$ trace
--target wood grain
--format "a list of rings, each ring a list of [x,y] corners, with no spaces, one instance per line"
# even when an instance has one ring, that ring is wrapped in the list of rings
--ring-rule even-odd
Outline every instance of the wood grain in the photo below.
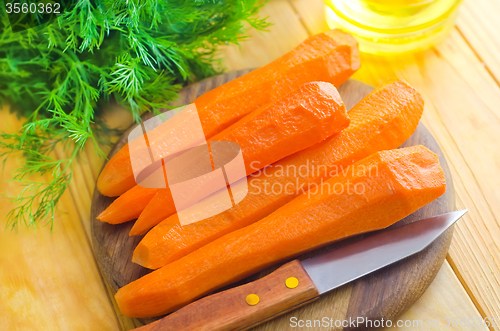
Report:
[[[485,67],[498,83],[500,82],[500,59],[498,55],[500,54],[500,37],[498,33],[499,29],[498,20],[500,13],[500,3],[495,0],[470,0],[464,1],[457,20],[457,28],[463,37],[474,51],[479,60],[485,64]]]
[[[255,281],[208,296],[194,302],[160,320],[141,327],[136,331],[189,331],[193,330],[204,331],[226,331],[248,329],[259,325],[284,313],[309,303],[319,298],[319,293],[306,271],[298,260],[293,260],[266,276]],[[298,285],[294,288],[288,288],[285,281],[292,275],[298,280]],[[258,295],[259,301],[252,305],[247,304],[246,299],[247,295]]]
[[[345,319],[363,316],[370,319],[394,319],[408,309],[422,294],[432,281],[444,260],[451,240],[452,229],[444,234],[426,250],[408,259],[356,281],[350,287],[349,299],[344,301]],[[129,237],[128,233],[133,223],[129,222],[121,225],[112,225],[98,221],[94,218],[112,202],[113,198],[104,197],[95,189],[92,201],[91,219],[92,223],[92,236],[94,251],[103,275],[114,291],[149,272],[150,271],[131,262],[132,252],[142,237]],[[454,192],[451,177],[445,160],[438,145],[424,126],[419,125],[416,131],[404,146],[423,144],[438,154],[446,174],[448,185],[445,195],[401,221],[396,226],[449,211],[454,209]],[[190,103],[199,95],[210,89],[247,72],[247,70],[217,76],[189,86],[181,92],[181,98],[176,105]],[[351,79],[339,88],[340,93],[348,110],[371,91],[372,87]],[[110,153],[110,157],[124,145],[131,127],[121,138]],[[261,277],[269,273],[271,269],[238,283],[239,284]],[[337,300],[336,296],[327,295],[318,301],[333,302]],[[305,256],[303,258],[337,247],[338,243]],[[143,319],[143,323],[149,323],[153,319]],[[293,313],[300,316],[301,309]],[[345,243],[356,239],[350,239]]]
[[[476,167],[482,162],[481,158],[466,158],[468,149],[475,148],[487,155],[490,150],[482,148],[481,141],[499,141],[499,136],[477,129],[468,132],[478,138],[469,141],[466,136],[455,142],[454,137],[470,129],[462,127],[452,131],[440,122],[441,114],[449,114],[470,123],[469,117],[482,116],[492,110],[498,110],[498,79],[493,79],[492,72],[498,77],[498,52],[500,41],[496,26],[499,5],[496,0],[466,0],[459,14],[458,28],[442,45],[417,56],[403,56],[401,61],[381,61],[376,58],[364,57],[361,70],[357,78],[373,85],[397,75],[422,89],[431,116],[424,114],[424,121],[440,144],[448,159],[454,177],[458,208],[469,207],[469,215],[457,225],[448,260],[453,266],[453,271],[447,261],[424,295],[400,319],[433,319],[454,316],[480,317],[468,294],[484,316],[495,316],[500,306],[494,301],[500,296],[498,288],[499,262],[489,251],[498,249],[493,239],[500,236],[494,225],[500,223],[497,214],[490,206],[500,206],[500,200],[481,189],[500,165],[500,159],[495,151],[487,158],[484,172]],[[118,330],[115,315],[123,331],[140,325],[138,321],[123,316],[114,303],[112,289],[107,285],[110,303],[106,304],[102,278],[98,277],[95,263],[88,259],[90,231],[90,218],[86,218],[90,209],[90,193],[82,184],[88,185],[91,191],[104,160],[96,155],[90,144],[79,162],[91,172],[92,180],[75,170],[71,193],[65,196],[56,215],[56,234],[50,236],[46,229],[39,229],[37,233],[26,231],[0,233],[0,316],[3,330]],[[227,69],[234,70],[262,66],[299,44],[306,36],[327,29],[324,17],[324,3],[320,0],[272,0],[261,11],[261,15],[275,24],[266,33],[252,32],[253,37],[237,46],[227,46],[220,54]],[[340,320],[346,313],[351,287],[344,287],[334,292],[335,302],[324,301],[301,308],[301,318],[317,319],[323,316]],[[103,114],[111,127],[126,128],[133,122],[129,111],[110,105]],[[22,162],[22,158],[12,158],[7,161],[2,177],[0,188],[2,194],[17,194],[22,188],[8,181],[11,170]],[[2,108],[0,130],[15,130],[22,123],[6,108]],[[288,315],[261,326],[259,330],[291,330]],[[0,212],[3,223],[5,213],[14,206],[2,198]],[[452,99],[469,100],[464,108],[446,105]],[[434,85],[453,85],[453,93],[442,93],[442,88]],[[436,93],[427,96],[428,89],[435,89]],[[479,101],[470,95],[479,94]],[[453,84],[456,80],[469,83]],[[478,163],[474,168],[468,167],[472,163]],[[307,330],[316,331],[324,328],[313,328]],[[73,282],[67,283],[65,278],[71,278]],[[64,252],[64,258],[55,252]],[[430,80],[435,83],[426,87]],[[454,72],[449,74],[451,64]]]
[[[497,145],[500,140],[500,90],[498,75],[500,71],[497,49],[500,49],[500,38],[495,27],[500,4],[493,0],[467,0],[460,10],[457,26],[442,43],[427,51],[385,57],[362,54],[362,67],[353,77],[369,84],[378,85],[389,79],[404,78],[421,92],[425,99],[426,107],[422,121],[439,143],[450,165],[457,194],[457,209],[466,208],[470,211],[457,226],[447,260],[476,307],[483,317],[500,317],[500,247],[497,242],[500,237],[500,176],[492,175],[500,166],[500,150]],[[312,18],[324,17],[324,3],[320,0],[291,0],[292,5],[310,33],[319,33],[325,29],[324,25],[317,24]]]
[[[35,231],[21,225],[16,233],[5,229],[7,212],[15,205],[3,196],[0,200],[0,329],[12,331],[50,330],[59,331],[73,330],[77,331],[94,330],[120,330],[119,325],[107,294],[80,217],[69,192],[65,192],[58,205],[60,211],[56,213],[52,233],[49,227],[40,227]],[[11,171],[23,165],[23,159],[20,154],[10,156],[0,174],[0,182],[1,194],[16,196],[24,187],[11,181]],[[0,109],[1,124],[0,130],[19,130],[23,122],[6,108]],[[32,180],[45,181],[45,177],[31,177]]]
[[[444,263],[435,279],[419,300],[404,314],[399,319],[404,322],[401,326],[393,328],[387,328],[387,330],[405,331],[412,330],[445,330],[450,329],[468,331],[472,330],[479,331],[486,331],[489,327],[477,325],[459,325],[455,327],[446,327],[446,318],[463,318],[472,318],[477,321],[482,319],[478,311],[474,309],[473,304],[464,288],[461,287],[458,279],[448,263]],[[429,320],[435,325],[437,321],[438,327],[427,328]],[[404,326],[404,323],[412,323],[409,325]]]

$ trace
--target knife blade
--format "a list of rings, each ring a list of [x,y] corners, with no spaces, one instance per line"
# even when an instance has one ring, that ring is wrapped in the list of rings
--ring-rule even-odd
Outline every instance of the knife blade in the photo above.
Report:
[[[253,282],[205,297],[188,305],[157,321],[136,329],[137,331],[194,330],[237,330],[251,328],[317,299],[320,295],[419,252],[428,246],[447,229],[468,211],[460,210],[436,216],[399,227],[381,231],[366,238],[331,251],[302,261],[294,260],[282,266],[268,275]]]
[[[421,251],[431,243],[443,232],[466,213],[465,209],[448,213],[419,221],[400,227],[384,231],[325,254],[302,261],[302,265],[318,289],[321,294],[338,287],[395,262]]]

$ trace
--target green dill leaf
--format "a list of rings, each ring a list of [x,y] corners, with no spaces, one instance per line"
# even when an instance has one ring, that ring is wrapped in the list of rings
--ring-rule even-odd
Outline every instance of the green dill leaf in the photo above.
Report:
[[[9,212],[8,228],[15,229],[21,224],[35,228],[40,224],[53,226],[57,203],[71,182],[73,165],[85,144],[92,143],[98,155],[105,157],[101,147],[109,142],[110,134],[117,131],[103,125],[100,119],[107,102],[115,102],[129,110],[138,123],[143,113],[149,111],[157,112],[178,97],[177,93],[185,84],[219,73],[222,66],[216,55],[219,45],[237,44],[248,37],[246,27],[265,30],[269,25],[265,19],[258,17],[258,11],[266,1],[254,0],[201,1],[115,0],[76,0],[68,5],[60,16],[47,23],[30,27],[22,18],[11,23],[6,12],[0,12],[0,104],[10,104],[12,110],[26,120],[19,132],[0,132],[0,157],[4,160],[11,155],[19,153],[24,157],[24,164],[12,173],[12,179],[24,186],[23,191],[11,198],[17,206]],[[62,147],[67,157],[54,157],[57,147]],[[30,21],[34,24],[42,22],[44,17],[37,15]],[[32,178],[45,175],[46,181]]]

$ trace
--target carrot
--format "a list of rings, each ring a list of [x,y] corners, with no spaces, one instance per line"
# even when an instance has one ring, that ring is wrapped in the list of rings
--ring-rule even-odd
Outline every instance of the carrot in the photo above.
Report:
[[[329,137],[338,133],[348,126],[350,121],[341,98],[336,89],[332,84],[324,82],[311,82],[302,85],[298,89],[276,102],[260,109],[248,115],[225,130],[211,138],[210,141],[229,141],[237,143],[243,151],[244,162],[248,175],[282,158],[313,145]]]
[[[212,138],[210,141],[230,141],[238,144],[242,152],[247,175],[284,157],[311,146],[340,131],[349,125],[349,119],[340,96],[334,86],[325,82],[311,82],[303,85],[293,92],[274,103],[255,111]],[[137,185],[114,201],[97,219],[115,224],[124,222],[138,217],[141,211],[156,194],[162,203],[152,210],[152,217],[141,217],[134,226],[134,231],[146,231],[167,217],[175,213],[176,209],[169,187],[162,189],[139,188]],[[191,150],[183,154],[181,174],[185,176],[185,169],[197,169],[196,163],[199,159],[200,153],[196,150]],[[202,198],[196,193],[190,198],[195,202]],[[129,204],[135,205],[131,208],[125,206]],[[205,185],[212,185],[210,181]],[[194,163],[189,166],[188,162]]]
[[[230,127],[213,137],[210,141],[230,141],[236,143],[240,146],[243,156],[247,175],[252,173],[282,158],[313,145],[332,135],[336,134],[349,125],[349,120],[340,96],[333,85],[323,82],[311,82],[303,85],[293,92],[276,102],[260,109],[250,114]],[[173,201],[168,190],[159,190],[134,225],[130,234],[144,233],[158,223],[175,213]]]
[[[288,53],[276,60],[243,76],[206,93],[194,100],[206,139],[210,138],[256,109],[275,101],[296,89],[304,83],[312,81],[324,81],[329,82],[338,87],[350,77],[359,67],[359,54],[356,41],[352,36],[339,30],[331,30],[308,38],[304,42]],[[97,187],[104,196],[119,196],[136,184],[130,160],[130,153],[128,143],[111,158],[102,171],[97,182]],[[151,131],[162,132],[162,124]],[[166,139],[162,134],[158,134],[156,140]]]
[[[210,137],[222,130],[259,107],[264,106],[278,99],[296,89],[303,84],[312,81],[326,81],[337,87],[346,81],[360,66],[359,54],[356,40],[349,34],[335,29],[309,37],[301,44],[291,51],[274,61],[243,76],[227,83],[204,94],[194,101],[199,109],[209,109],[207,116],[200,116],[206,135]],[[224,110],[230,109],[231,113]]]
[[[118,224],[137,218],[159,190],[160,189],[146,188],[137,185],[132,188],[116,199],[102,212],[97,217],[98,220],[112,224]],[[174,208],[173,212],[175,212]]]
[[[322,181],[343,171],[345,167],[380,150],[396,148],[409,138],[416,128],[423,111],[423,101],[418,92],[402,79],[383,86],[375,90],[349,111],[350,125],[339,134],[328,139],[321,143],[283,159],[248,178],[249,188],[246,198],[232,208],[198,223],[181,226],[175,214],[158,224],[143,238],[134,251],[133,261],[147,268],[156,269],[174,261],[226,234],[253,223],[266,216],[292,199],[302,192],[315,187]],[[138,219],[142,218],[145,212],[160,193],[159,192]]]
[[[410,214],[443,194],[446,187],[445,178],[436,155],[424,146],[414,146],[408,148],[378,152],[350,166],[348,171],[324,182],[315,193],[306,192],[260,221],[221,237],[198,250],[121,288],[115,297],[121,311],[124,315],[132,317],[150,317],[169,313],[216,289],[234,282],[276,263],[337,240],[358,234],[385,228]]]

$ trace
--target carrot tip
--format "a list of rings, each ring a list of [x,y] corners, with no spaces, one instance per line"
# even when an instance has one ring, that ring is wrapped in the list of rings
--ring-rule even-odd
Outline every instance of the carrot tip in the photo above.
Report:
[[[139,243],[133,253],[132,262],[148,268],[149,267],[144,265],[144,264],[148,259],[148,258],[150,251],[148,247],[146,245]]]
[[[96,218],[98,220],[102,222],[104,222],[105,215],[107,214],[105,209],[104,211],[99,214]]]
[[[144,234],[144,231],[141,231],[137,226],[137,220],[134,225],[131,229],[129,233],[129,237],[138,236]]]

